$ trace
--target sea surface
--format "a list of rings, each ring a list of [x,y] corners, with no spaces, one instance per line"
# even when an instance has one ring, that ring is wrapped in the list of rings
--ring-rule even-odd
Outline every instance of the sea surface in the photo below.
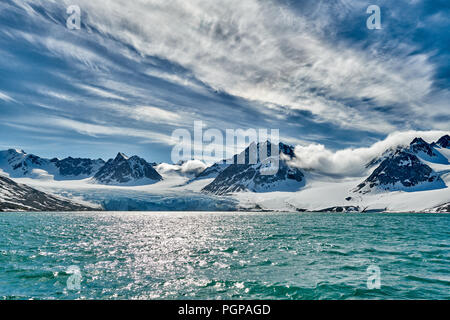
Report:
[[[88,213],[0,213],[0,299],[450,299],[450,214],[381,214],[274,213],[212,212],[92,212]],[[374,273],[366,272],[369,267]]]

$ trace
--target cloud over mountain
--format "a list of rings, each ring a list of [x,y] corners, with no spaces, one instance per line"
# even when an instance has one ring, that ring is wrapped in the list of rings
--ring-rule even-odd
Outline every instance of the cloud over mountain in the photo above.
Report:
[[[327,149],[324,145],[318,144],[312,144],[304,146],[296,146],[295,151],[296,157],[292,164],[303,169],[310,169],[322,174],[329,175],[334,175],[338,177],[358,176],[362,176],[367,173],[367,169],[366,165],[372,160],[382,155],[386,150],[400,146],[408,146],[414,138],[421,137],[430,143],[436,141],[443,136],[449,133],[444,131],[407,131],[403,132],[396,132],[389,135],[386,139],[376,142],[372,146],[364,148],[351,148],[335,151]]]

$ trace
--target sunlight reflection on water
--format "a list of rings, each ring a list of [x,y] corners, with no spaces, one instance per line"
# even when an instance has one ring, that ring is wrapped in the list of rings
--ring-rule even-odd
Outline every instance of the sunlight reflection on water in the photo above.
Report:
[[[126,212],[97,212],[93,213],[1,213],[0,218],[0,298],[113,299],[231,299],[286,299],[419,298],[449,299],[449,215],[284,213]],[[380,290],[368,290],[366,268],[372,264],[379,265],[382,273],[382,286]],[[74,265],[79,266],[82,276],[80,292],[68,291],[66,287],[68,277],[67,268]]]

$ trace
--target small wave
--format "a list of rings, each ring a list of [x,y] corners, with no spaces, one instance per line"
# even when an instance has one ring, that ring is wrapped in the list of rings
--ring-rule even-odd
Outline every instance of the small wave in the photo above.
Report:
[[[26,279],[40,279],[44,278],[49,279],[53,279],[57,278],[58,274],[58,272],[46,271],[39,271],[41,272],[31,273],[25,273],[18,276],[19,278]]]
[[[323,252],[328,254],[335,255],[344,256],[348,256],[349,254],[349,252],[334,250],[324,250]]]
[[[421,277],[413,275],[407,275],[405,278],[408,280],[416,281],[420,282],[429,283],[442,284],[446,285],[450,285],[450,277],[449,279],[433,278],[425,277]]]

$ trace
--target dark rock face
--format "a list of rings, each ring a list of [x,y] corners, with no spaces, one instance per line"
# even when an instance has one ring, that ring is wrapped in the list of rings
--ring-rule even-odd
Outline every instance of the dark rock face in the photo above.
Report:
[[[442,137],[435,143],[439,146],[443,148],[450,148],[450,136],[448,135],[446,135]]]
[[[391,148],[387,150],[380,156],[373,159],[368,163],[364,166],[367,168],[370,168],[376,165],[378,165],[384,160],[393,155],[397,150],[401,150],[403,148],[397,147],[399,148]]]
[[[102,159],[94,160],[89,159],[77,158],[68,157],[62,160],[54,159],[51,160],[59,170],[60,175],[65,176],[91,176],[95,174],[105,163]]]
[[[422,153],[427,155],[430,157],[437,156],[437,155],[434,151],[431,145],[429,144],[421,138],[416,138],[411,142],[410,147],[410,151],[415,154],[419,154]]]
[[[115,159],[111,159],[95,174],[94,178],[97,182],[107,184],[120,184],[137,182],[137,180],[141,180],[146,178],[155,182],[163,179],[151,165],[143,159],[136,156],[129,158],[120,152]]]
[[[278,171],[273,174],[262,174],[269,164],[268,160],[272,155],[270,142],[266,142],[267,146],[267,157],[262,159],[259,153],[261,144],[250,146],[244,152],[239,155],[234,156],[234,163],[229,165],[216,177],[214,181],[202,189],[202,191],[219,195],[244,191],[260,192],[277,191],[291,191],[304,185],[304,175],[298,168],[290,167],[285,159],[280,156],[278,167]],[[280,143],[278,148],[279,152],[291,159],[294,155],[294,148],[290,146]],[[256,150],[257,154],[250,155]],[[252,163],[254,159],[256,159],[256,163]]]
[[[361,212],[361,208],[358,206],[334,206],[336,207],[332,207],[314,211],[315,212],[340,213],[348,213],[353,212],[351,213]]]
[[[447,203],[447,204],[440,206],[436,208],[435,207],[435,212],[440,213],[450,213],[450,203]]]
[[[390,191],[401,190],[409,191],[408,189],[412,190],[420,185],[423,190],[428,189],[436,189],[445,187],[445,185],[441,178],[428,166],[420,161],[420,159],[415,155],[409,152],[402,150],[398,150],[395,154],[381,162],[381,163],[366,180],[354,190],[361,193],[367,193],[375,189],[392,190]]]
[[[0,175],[0,211],[77,211],[100,210],[97,208],[92,208],[74,202],[70,200],[54,196],[34,189],[25,185],[19,184],[8,178]]]

